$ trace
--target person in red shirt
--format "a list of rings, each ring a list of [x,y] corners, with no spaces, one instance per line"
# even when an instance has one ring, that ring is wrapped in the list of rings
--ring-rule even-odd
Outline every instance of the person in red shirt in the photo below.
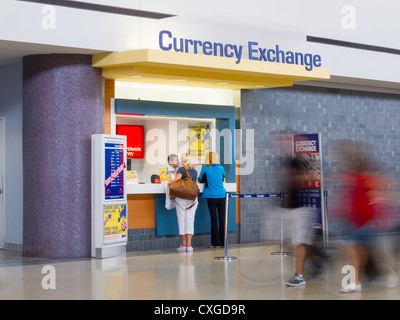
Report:
[[[387,243],[384,243],[381,230],[378,230],[378,225],[382,223],[385,218],[378,210],[380,202],[384,202],[388,199],[389,195],[387,191],[387,181],[377,176],[376,172],[372,170],[369,162],[364,155],[362,151],[362,144],[350,141],[345,145],[347,148],[344,159],[350,171],[342,176],[347,189],[347,197],[341,200],[346,202],[346,208],[348,227],[346,238],[346,248],[349,264],[354,267],[354,278],[347,287],[343,287],[340,291],[344,293],[361,291],[360,272],[365,266],[370,257],[380,254],[381,258],[379,264],[385,266],[389,279],[387,287],[393,287],[397,285],[397,275],[390,263],[391,257],[387,250]],[[378,260],[373,263],[377,264]]]

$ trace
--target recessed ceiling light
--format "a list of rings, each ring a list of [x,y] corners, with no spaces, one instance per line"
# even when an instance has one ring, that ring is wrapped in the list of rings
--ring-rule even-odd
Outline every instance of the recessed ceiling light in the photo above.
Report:
[[[139,78],[143,76],[138,75],[132,75],[129,77],[134,78]]]
[[[254,85],[254,87],[261,88],[265,86],[262,85]]]
[[[229,83],[226,82],[221,82],[217,84],[221,85],[225,85]]]
[[[186,79],[177,79],[174,81],[186,81]]]

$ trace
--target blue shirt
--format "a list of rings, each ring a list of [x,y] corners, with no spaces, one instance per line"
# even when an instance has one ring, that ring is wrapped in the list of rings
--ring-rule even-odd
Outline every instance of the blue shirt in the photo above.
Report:
[[[203,198],[225,198],[226,191],[223,185],[223,181],[225,177],[225,171],[223,167],[218,164],[208,166],[204,165],[201,170],[199,177],[200,181],[205,173],[207,181],[207,188],[205,184],[202,195]]]

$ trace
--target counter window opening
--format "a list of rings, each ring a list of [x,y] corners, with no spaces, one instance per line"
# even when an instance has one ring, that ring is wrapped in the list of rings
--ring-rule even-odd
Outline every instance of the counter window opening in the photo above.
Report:
[[[128,210],[130,225],[129,229],[148,228],[155,231],[155,236],[178,235],[175,209],[169,210],[165,208],[165,183],[161,183],[163,170],[168,164],[168,155],[175,152],[179,157],[190,150],[190,139],[195,136],[198,146],[193,146],[192,151],[197,152],[197,161],[196,166],[199,173],[202,166],[203,157],[201,152],[207,148],[220,153],[221,163],[224,167],[226,175],[225,189],[229,192],[236,192],[235,164],[234,160],[235,106],[222,106],[161,102],[139,100],[113,99],[111,105],[111,134],[116,134],[116,125],[134,125],[143,126],[145,139],[144,147],[145,151],[144,157],[140,159],[131,159],[130,171],[131,177],[127,182],[128,206]],[[200,195],[194,227],[196,234],[203,233],[210,233],[210,217],[206,201]],[[236,204],[232,200],[229,205],[230,214],[228,231],[236,231]],[[153,175],[160,175],[160,183],[150,183]],[[203,184],[199,183],[200,193],[203,189]],[[205,144],[208,138],[209,145]],[[189,128],[193,129],[191,134]]]
[[[121,99],[113,99],[111,110],[111,124],[112,134],[116,134],[116,125],[130,125],[143,126],[145,139],[144,144],[145,154],[143,158],[130,159],[132,180],[136,183],[127,182],[128,206],[128,210],[130,225],[129,229],[147,228],[154,229],[155,236],[178,235],[178,229],[176,219],[176,214],[165,208],[165,183],[162,183],[164,170],[168,165],[168,155],[173,153],[179,156],[191,150],[196,159],[196,169],[199,173],[206,155],[202,152],[206,149],[220,153],[220,161],[225,170],[226,176],[225,189],[229,192],[236,192],[235,164],[234,160],[235,106],[228,106],[191,104]],[[200,195],[194,227],[196,234],[205,233],[210,233],[210,217],[206,201]],[[236,231],[236,206],[233,200],[229,205],[231,214],[229,220],[229,231]],[[151,178],[154,174],[160,176],[160,183],[151,183]],[[199,182],[199,188],[201,192],[204,186]]]
[[[233,106],[215,106],[156,102],[136,100],[129,100],[115,99],[114,104],[114,126],[116,134],[127,135],[128,139],[127,157],[131,160],[130,171],[136,171],[138,182],[143,183],[150,183],[151,176],[156,174],[161,176],[163,168],[168,166],[168,154],[174,154],[180,155],[189,151],[197,170],[200,170],[209,151],[218,152],[221,156],[221,162],[227,173],[227,181],[235,183],[234,141],[235,110]]]

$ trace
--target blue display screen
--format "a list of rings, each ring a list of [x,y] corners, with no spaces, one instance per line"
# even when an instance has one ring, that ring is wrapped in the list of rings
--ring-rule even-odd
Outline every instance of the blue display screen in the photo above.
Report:
[[[124,169],[126,168],[126,164],[124,162],[124,148],[123,144],[106,142],[105,145],[105,177],[106,179],[104,184],[105,188],[105,200],[119,200],[124,199]]]

